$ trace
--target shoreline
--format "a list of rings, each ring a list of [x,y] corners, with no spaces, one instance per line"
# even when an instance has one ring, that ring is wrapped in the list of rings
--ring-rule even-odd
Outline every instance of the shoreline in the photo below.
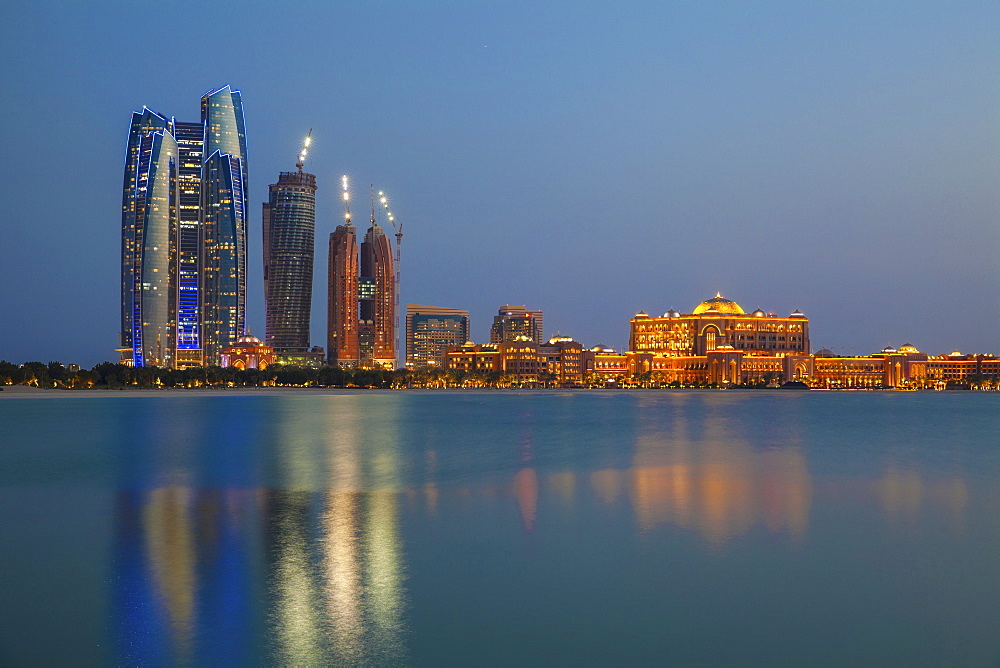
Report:
[[[83,389],[61,388],[43,388],[19,385],[9,385],[0,388],[0,398],[75,397],[106,398],[110,397],[261,396],[303,395],[346,396],[361,394],[383,394],[403,392],[501,394],[590,393],[594,392],[611,393],[633,392],[650,393],[717,393],[798,395],[811,392],[834,393],[905,393],[928,394],[978,394],[991,392],[974,390],[905,390],[889,388],[830,389],[824,388],[785,390],[778,388],[732,388],[725,390],[714,388],[501,388],[398,388],[272,387],[243,387],[155,388],[93,388]]]

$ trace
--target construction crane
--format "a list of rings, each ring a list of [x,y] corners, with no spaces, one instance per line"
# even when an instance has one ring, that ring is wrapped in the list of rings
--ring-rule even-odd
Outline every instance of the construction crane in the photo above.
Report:
[[[299,153],[296,165],[299,173],[302,173],[304,164],[311,141],[311,135],[312,129],[310,129],[306,137],[304,138],[303,145]]]
[[[348,182],[348,175],[342,175],[342,196],[345,208],[345,222],[349,225],[351,222],[351,214],[349,201],[350,197]]]
[[[400,326],[400,314],[401,242],[403,235],[402,223],[397,224],[396,220],[389,207],[388,197],[383,191],[379,191],[379,201],[383,207],[395,233],[396,244],[394,261],[395,267],[395,288],[394,292],[395,302],[395,314],[396,344],[397,356],[402,350],[401,340],[402,336]],[[405,352],[403,356],[404,368],[405,366]]]

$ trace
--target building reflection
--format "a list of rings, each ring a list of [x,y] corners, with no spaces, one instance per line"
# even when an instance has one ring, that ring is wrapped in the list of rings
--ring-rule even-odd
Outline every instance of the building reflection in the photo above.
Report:
[[[275,434],[283,440],[274,457],[280,487],[248,490],[169,486],[119,493],[116,505],[115,599],[119,662],[125,664],[248,664],[260,660],[281,665],[405,664],[405,571],[399,515],[398,443],[390,429],[365,434],[360,427],[372,421],[336,420],[339,411],[312,411],[308,414],[286,415]]]
[[[760,525],[773,534],[784,533],[793,537],[801,536],[807,528],[812,498],[812,483],[799,436],[793,432],[756,434],[756,442],[766,442],[766,447],[755,446],[744,434],[754,433],[750,426],[735,422],[722,398],[707,402],[703,413],[691,409],[686,398],[678,401],[673,414],[667,419],[652,411],[640,412],[655,417],[644,422],[640,419],[632,467],[627,470],[604,469],[591,474],[590,481],[595,494],[606,505],[625,495],[633,509],[640,532],[648,532],[663,524],[671,524],[695,530],[712,544],[719,545]],[[698,423],[692,423],[690,415],[699,416]]]
[[[965,480],[956,476],[934,480],[926,480],[916,469],[890,463],[880,479],[875,482],[876,492],[885,515],[890,521],[917,524],[922,518],[922,513],[927,505],[941,506],[950,514],[953,526],[962,528],[969,499],[969,491]]]

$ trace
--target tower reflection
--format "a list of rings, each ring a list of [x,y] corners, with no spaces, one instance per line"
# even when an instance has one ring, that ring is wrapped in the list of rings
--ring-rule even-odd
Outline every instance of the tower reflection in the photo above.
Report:
[[[115,573],[117,631],[120,663],[204,665],[252,663],[257,656],[279,665],[405,664],[405,573],[398,505],[399,447],[392,428],[366,432],[372,420],[348,418],[349,410],[312,410],[302,413],[294,406],[275,423],[274,469],[281,487],[249,490],[172,486],[140,491],[122,491],[117,498]]]

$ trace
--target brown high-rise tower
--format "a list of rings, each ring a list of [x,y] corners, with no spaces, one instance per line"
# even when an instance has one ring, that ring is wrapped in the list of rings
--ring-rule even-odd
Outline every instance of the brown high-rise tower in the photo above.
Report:
[[[379,366],[395,367],[395,276],[391,245],[388,237],[372,219],[372,226],[367,232],[361,246],[360,263],[359,324],[359,349],[361,360]]]
[[[329,249],[328,298],[328,330],[327,341],[328,361],[329,365],[356,366],[360,360],[358,331],[358,290],[359,284],[358,261],[358,247],[356,237],[356,227],[351,224],[348,217],[346,224],[337,226],[336,230],[330,235]]]

